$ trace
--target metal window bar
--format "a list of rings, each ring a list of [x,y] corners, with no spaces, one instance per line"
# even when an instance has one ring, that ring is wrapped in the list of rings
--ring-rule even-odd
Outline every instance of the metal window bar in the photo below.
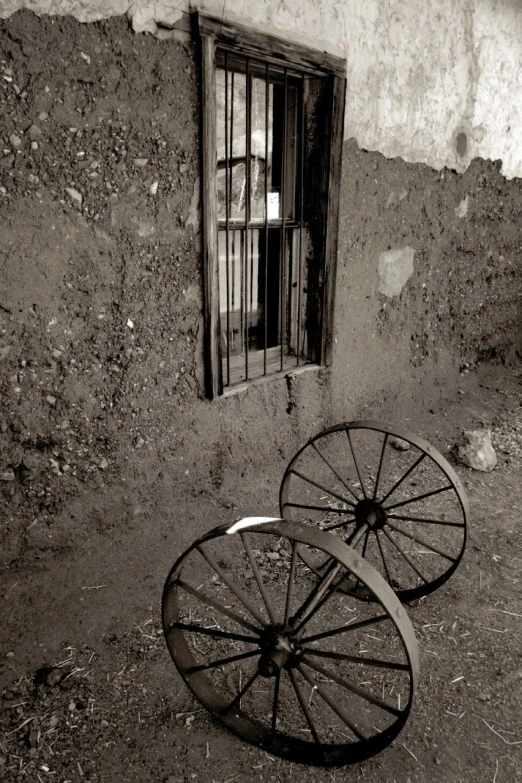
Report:
[[[256,229],[252,229],[250,236],[250,267],[249,290],[249,305],[248,314],[251,314],[253,311],[253,295],[254,261],[254,237],[258,235],[258,231]]]
[[[266,376],[267,372],[267,359],[268,325],[267,313],[268,303],[268,234],[269,230],[268,225],[268,154],[269,145],[268,143],[269,127],[269,67],[266,63],[265,78],[265,156],[264,179],[264,198],[265,220],[265,241],[264,264],[264,307],[263,316],[264,320],[263,329],[264,334],[263,347],[263,375]]]
[[[228,52],[225,52],[225,156],[225,214],[226,226],[225,230],[226,252],[226,301],[227,305],[226,320],[226,339],[227,369],[227,385],[230,385],[230,312],[231,308],[230,297],[230,292],[229,223],[230,210],[229,195],[229,176],[228,171],[229,167],[228,144],[228,84],[229,80],[228,63]],[[231,136],[231,154],[232,152],[232,134]],[[232,86],[233,84],[233,73],[232,75]],[[232,121],[233,112],[232,111],[231,120]]]
[[[232,169],[233,147],[234,117],[234,101],[235,79],[234,71],[231,71],[231,78],[230,120],[230,150],[225,171],[225,179],[229,181],[228,190],[228,200],[226,204],[226,214],[230,215],[233,187]],[[232,231],[232,308],[235,309],[236,291],[236,232]],[[230,385],[230,349],[227,353],[227,371],[228,385]],[[227,147],[228,141],[225,135],[225,148]],[[230,310],[227,314],[227,318],[230,319]]]
[[[240,251],[239,255],[240,277],[240,291],[239,295],[240,307],[240,343],[242,352],[246,352],[245,339],[244,341],[245,333],[245,309],[244,305],[245,301],[245,234],[241,232],[239,236]]]
[[[303,255],[302,251],[303,241],[304,205],[304,138],[305,134],[304,115],[304,92],[305,86],[304,75],[301,80],[300,120],[299,159],[300,170],[299,175],[299,247],[297,283],[297,337],[296,341],[297,365],[298,367],[300,362],[301,342],[301,300]],[[304,339],[303,341],[303,354],[304,352]]]
[[[247,56],[246,61],[246,105],[245,130],[246,134],[245,155],[245,221],[245,255],[244,259],[245,279],[245,341],[244,345],[245,367],[245,380],[249,380],[248,356],[249,352],[248,325],[249,318],[248,303],[248,249],[250,213],[251,161],[251,95],[250,72],[250,60]]]
[[[235,237],[236,233],[233,229],[232,234],[232,309],[235,310],[236,294],[235,286],[236,276],[236,251],[235,253],[236,244]],[[231,373],[227,372],[229,378]],[[229,384],[230,386],[230,379]]]
[[[284,352],[286,332],[285,323],[286,304],[285,299],[285,281],[286,259],[286,208],[285,197],[286,161],[287,121],[287,106],[288,98],[287,94],[288,82],[287,70],[285,67],[284,73],[283,108],[282,150],[281,173],[281,196],[280,200],[281,216],[281,241],[280,264],[280,312],[281,330],[280,334],[281,346],[281,354],[280,369],[283,370],[284,360]]]

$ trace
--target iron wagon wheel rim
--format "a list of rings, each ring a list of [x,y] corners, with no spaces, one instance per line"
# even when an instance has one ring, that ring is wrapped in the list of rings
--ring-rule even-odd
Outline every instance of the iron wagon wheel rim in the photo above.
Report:
[[[469,522],[469,502],[461,480],[446,458],[431,444],[425,439],[399,425],[372,420],[354,420],[331,426],[311,437],[292,457],[286,468],[280,485],[279,500],[280,516],[285,519],[285,509],[288,505],[289,479],[293,472],[293,468],[303,453],[318,441],[332,434],[344,431],[369,430],[406,441],[424,454],[441,472],[451,484],[462,515],[462,538],[460,549],[453,562],[443,573],[426,583],[415,587],[393,588],[402,602],[407,603],[432,593],[440,587],[454,574],[460,563],[465,551],[467,540],[467,530]],[[318,564],[310,561],[306,564],[320,576]]]
[[[165,584],[162,601],[162,616],[164,636],[171,656],[181,676],[190,690],[212,715],[233,733],[248,742],[285,759],[315,766],[339,766],[364,760],[385,748],[401,731],[411,711],[419,676],[419,661],[417,644],[412,624],[404,608],[391,588],[376,570],[336,536],[293,521],[275,520],[259,526],[254,532],[273,535],[301,544],[317,547],[363,581],[375,594],[379,603],[398,634],[407,663],[403,666],[409,678],[409,699],[394,723],[384,731],[360,742],[330,745],[322,744],[320,754],[316,743],[298,739],[288,734],[270,732],[254,718],[245,716],[240,709],[224,712],[226,704],[209,679],[199,671],[189,671],[199,667],[184,635],[176,632],[172,625],[178,621],[179,613],[175,598],[179,597],[180,591],[174,590],[187,556],[206,543],[234,531],[235,526],[221,525],[198,539],[178,559],[170,571]]]

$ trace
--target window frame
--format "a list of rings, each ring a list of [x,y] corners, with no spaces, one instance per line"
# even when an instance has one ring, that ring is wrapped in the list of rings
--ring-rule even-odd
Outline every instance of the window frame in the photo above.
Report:
[[[324,236],[321,346],[319,363],[302,365],[303,369],[328,366],[332,360],[334,297],[337,261],[339,200],[346,83],[346,62],[341,58],[268,34],[196,11],[192,15],[195,32],[199,38],[201,70],[201,153],[202,173],[201,188],[202,208],[204,316],[204,347],[206,394],[211,399],[223,395],[222,367],[219,346],[220,336],[218,244],[217,147],[216,62],[216,48],[248,57],[254,57],[270,64],[299,70],[307,75],[324,77],[330,80],[331,109],[330,116],[330,142]],[[227,387],[226,394],[233,393],[256,381],[248,379],[237,386]],[[281,372],[263,376],[260,380],[279,377],[291,371],[287,369]]]

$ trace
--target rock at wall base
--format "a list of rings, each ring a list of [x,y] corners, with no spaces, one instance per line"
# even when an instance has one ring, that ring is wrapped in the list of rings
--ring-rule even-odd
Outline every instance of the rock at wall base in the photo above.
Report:
[[[463,431],[457,444],[457,454],[460,461],[464,464],[473,469],[478,471],[489,472],[493,470],[497,463],[497,458],[492,443],[490,430],[476,430],[472,431]]]

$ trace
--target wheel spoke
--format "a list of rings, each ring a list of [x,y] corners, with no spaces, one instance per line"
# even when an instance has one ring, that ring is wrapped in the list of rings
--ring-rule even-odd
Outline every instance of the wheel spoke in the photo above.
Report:
[[[288,674],[300,705],[315,742],[321,746],[321,745],[310,711],[295,676],[293,669],[288,669]]]
[[[383,507],[385,511],[419,501],[438,494],[454,489],[453,484],[448,485],[440,488],[406,500],[393,504],[389,506]]]
[[[263,600],[271,622],[274,625],[276,621],[275,616],[264,584],[251,548],[245,533],[239,533],[246,552]]]
[[[362,557],[365,558],[370,532],[370,528],[367,528],[365,536],[362,551]]]
[[[359,466],[358,462],[352,442],[351,438],[350,429],[345,429],[348,438],[349,444],[359,481],[365,499],[367,499],[367,495],[366,490],[364,484],[362,480],[362,475]]]
[[[375,695],[358,685],[330,670],[310,660],[305,655],[301,661],[318,673],[329,678],[329,679],[372,704],[396,716],[401,715],[401,710],[385,700]]]
[[[362,558],[365,558],[368,541],[370,532],[370,528],[366,526],[366,531],[364,535],[363,547],[362,548]],[[354,548],[360,539],[356,537],[358,536],[356,532],[353,537],[354,543],[349,543]],[[357,578],[353,590],[357,591],[359,587],[360,582]]]
[[[245,659],[259,655],[259,650],[252,650],[228,657],[215,660],[208,663],[194,666],[188,668],[186,673],[190,674],[214,668],[216,668]]]
[[[453,527],[465,527],[465,523],[461,522],[456,522],[437,519],[429,518],[424,518],[416,516],[410,515],[410,516],[395,514],[387,514],[387,519],[392,519],[416,522],[420,523],[437,525]]]
[[[353,519],[345,520],[341,523],[337,523],[323,527],[322,530],[326,531],[330,531],[335,530],[348,525],[354,524],[356,521],[355,516]]]
[[[308,477],[296,469],[292,468],[290,472],[297,476],[306,482],[309,483],[322,491],[327,493],[344,503],[350,506],[355,507],[356,504],[352,501],[344,497],[335,491],[330,489]]]
[[[408,555],[402,548],[390,535],[387,530],[383,528],[382,531],[386,537],[399,552],[406,561],[415,572],[421,579],[426,585],[430,581],[425,577],[418,567]]]
[[[381,473],[384,461],[387,442],[388,442],[388,433],[385,433],[385,438],[384,436],[383,443],[380,458],[377,475],[376,482],[374,488],[373,495],[372,499],[375,500],[377,495],[380,481]]]
[[[273,735],[276,730],[277,724],[278,702],[279,695],[280,679],[281,673],[278,671],[275,678],[274,687],[274,693],[272,715],[272,720],[271,731]]]
[[[314,441],[312,444],[312,446],[316,452],[330,469],[338,479],[345,488],[353,497],[357,502],[360,500],[347,483],[338,472],[323,453],[319,450]]]
[[[202,603],[210,606],[249,630],[255,633],[259,633],[261,629],[258,628],[227,607],[223,605],[218,601],[212,597],[207,595],[197,588],[191,585],[180,578],[171,584],[177,585],[192,595]]]
[[[179,621],[175,621],[166,629],[170,632],[175,629],[183,630],[201,634],[203,635],[212,636],[246,642],[259,645],[259,638],[251,637],[233,632],[223,631],[219,629],[200,626],[189,623],[184,623]]]
[[[335,702],[322,685],[316,682],[310,674],[299,664],[298,670],[307,681],[317,692],[359,740],[367,740],[368,738],[356,725],[354,719],[346,711],[346,710]]]
[[[346,539],[346,542],[350,547],[355,548],[365,533],[369,532],[369,527],[366,521],[363,525],[354,531],[350,537]]]
[[[243,605],[262,627],[265,627],[266,623],[262,616],[252,604],[249,599],[243,591],[224,571],[210,554],[204,550],[202,546],[198,546],[197,550],[223,581]]]
[[[286,597],[285,605],[284,626],[287,626],[290,614],[294,585],[297,560],[297,552],[298,546],[296,541],[292,541],[292,550]]]
[[[402,530],[397,526],[387,520],[387,524],[390,528],[414,541],[419,544],[425,547],[431,551],[452,562],[457,561],[454,557],[449,555],[439,548],[432,544],[427,542],[423,539],[418,536],[406,531]]]
[[[328,638],[374,624],[390,619],[389,615],[384,614],[371,618],[352,623],[327,631],[316,634],[306,637],[301,640],[302,643],[309,643],[321,639]]]
[[[386,575],[388,583],[393,586],[392,578],[388,568],[387,562],[385,558],[382,543],[380,538],[379,531],[376,531],[376,537],[378,546]]]
[[[229,705],[224,708],[223,711],[225,713],[229,712],[241,699],[252,686],[256,680],[260,675],[260,673],[258,669],[251,677]]]
[[[312,648],[304,648],[303,652],[307,655],[329,658],[376,667],[396,670],[409,671],[409,665],[396,662],[376,659],[324,650]]]
[[[392,487],[381,500],[380,503],[383,504],[398,488],[404,481],[418,466],[425,458],[427,455],[423,452],[420,457],[414,462],[406,472]]]
[[[350,510],[344,509],[339,509],[327,506],[319,506],[289,502],[286,502],[283,506],[283,508],[289,507],[322,512],[338,514],[353,514],[354,512]]]

